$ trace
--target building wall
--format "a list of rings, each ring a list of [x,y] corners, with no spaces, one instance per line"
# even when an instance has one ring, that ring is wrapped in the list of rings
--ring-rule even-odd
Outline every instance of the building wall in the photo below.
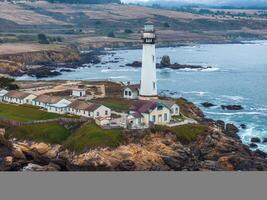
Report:
[[[10,102],[8,103],[23,104],[32,104],[32,100],[37,96],[30,94],[32,95],[27,96],[29,97],[23,98],[16,98],[5,96],[4,95],[3,101]]]
[[[162,110],[157,110],[157,108],[152,111],[149,116],[150,121],[154,123],[155,124],[166,124],[170,122],[171,118],[170,110],[168,108],[164,107],[163,108]],[[155,116],[155,121],[153,121],[153,116]],[[166,119],[165,117],[166,114]]]
[[[68,113],[75,115],[87,117],[92,118],[90,117],[94,117],[91,115],[93,114],[88,111],[82,110],[81,110],[70,108],[68,108]]]
[[[36,98],[36,95],[31,94],[25,98],[24,101],[25,104],[32,104],[33,99]]]
[[[133,91],[129,88],[125,88],[123,92],[123,97],[127,99],[137,99],[138,97],[138,93],[135,91]],[[130,96],[129,94],[130,92]]]
[[[73,90],[72,92],[72,96],[74,96],[81,97],[86,95],[86,91],[84,90],[81,91],[77,90]]]
[[[179,106],[175,104],[175,106],[174,104],[171,108],[171,114],[172,116],[179,115],[180,115],[180,110]]]
[[[105,106],[101,105],[100,107],[96,109],[93,113],[93,117],[94,119],[98,117],[110,117],[111,115],[111,109]]]
[[[143,121],[147,126],[151,122],[158,125],[163,125],[169,123],[171,119],[171,115],[170,111],[167,107],[163,107],[163,109],[161,110],[157,110],[157,108],[156,108],[151,112],[149,114],[145,113],[142,113],[144,117]],[[155,116],[155,121],[153,121],[153,116]],[[167,118],[165,120],[165,113]],[[161,114],[161,118],[160,116]]]
[[[67,107],[60,108],[52,106],[48,106],[47,112],[48,111],[49,112],[61,114],[66,114],[67,112]]]

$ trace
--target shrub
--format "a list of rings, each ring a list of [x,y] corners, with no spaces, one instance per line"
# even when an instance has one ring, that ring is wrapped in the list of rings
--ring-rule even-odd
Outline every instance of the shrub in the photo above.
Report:
[[[109,32],[107,36],[110,37],[115,37],[115,35],[113,31],[112,31],[110,32]]]
[[[124,32],[128,34],[129,34],[134,32],[130,29],[125,29],[125,31]]]
[[[41,44],[49,44],[49,41],[45,34],[41,34],[43,33],[39,34],[38,35],[38,42]]]

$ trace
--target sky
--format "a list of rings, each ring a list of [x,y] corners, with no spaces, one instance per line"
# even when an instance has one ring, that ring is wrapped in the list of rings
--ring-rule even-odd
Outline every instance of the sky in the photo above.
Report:
[[[261,5],[266,3],[266,7],[267,5],[267,0],[160,0],[160,2],[170,2],[170,1],[178,3],[183,3],[204,4],[210,5],[227,4],[243,4],[241,5],[248,4],[261,4]],[[126,3],[133,2],[135,3],[140,2],[151,2],[156,1],[154,0],[121,0]],[[156,0],[157,1],[159,2],[159,0]]]

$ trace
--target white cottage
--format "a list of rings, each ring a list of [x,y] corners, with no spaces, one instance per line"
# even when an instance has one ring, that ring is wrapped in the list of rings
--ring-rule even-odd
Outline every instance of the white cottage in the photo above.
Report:
[[[128,82],[128,85],[124,88],[123,93],[123,97],[127,99],[138,99],[139,96],[140,84],[136,84],[130,85]]]
[[[21,104],[32,104],[32,100],[37,96],[32,94],[19,91],[12,90],[14,91],[10,91],[3,96],[3,101],[10,103]]]
[[[8,92],[7,90],[3,89],[1,90],[0,91],[0,102],[2,102],[4,97]]]
[[[68,113],[81,116],[97,119],[95,118],[109,118],[111,115],[111,109],[103,105],[77,100],[73,102],[68,106]]]
[[[86,90],[85,89],[81,89],[77,88],[79,89],[73,89],[72,92],[72,96],[79,97],[87,96],[86,95]]]
[[[68,113],[67,112],[67,106],[72,102],[68,100],[58,96],[44,95],[39,95],[32,101],[32,105],[40,107],[45,109],[49,112],[57,113],[62,114]]]

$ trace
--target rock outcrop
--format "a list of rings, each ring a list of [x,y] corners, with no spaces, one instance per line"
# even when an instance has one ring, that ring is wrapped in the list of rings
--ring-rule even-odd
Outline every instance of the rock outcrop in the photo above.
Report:
[[[237,134],[238,128],[232,124],[226,124],[222,121],[214,121],[210,119],[205,119],[203,113],[193,104],[182,99],[177,101],[183,105],[183,109],[187,109],[188,113],[200,121],[198,122],[208,127],[205,133],[201,134],[194,140],[185,142],[179,139],[174,133],[168,131],[152,133],[150,130],[135,132],[125,132],[125,139],[123,144],[116,148],[102,148],[92,149],[80,154],[64,149],[59,145],[54,145],[25,141],[9,140],[5,138],[4,130],[0,128],[0,170],[5,171],[17,171],[21,170],[26,171],[152,171],[168,171],[170,170],[181,171],[258,171],[267,170],[267,157],[266,153],[255,149],[259,140],[253,139],[250,147],[257,151],[253,151],[246,145],[244,145]]]
[[[240,105],[221,105],[221,108],[224,110],[241,110],[244,108]]]

